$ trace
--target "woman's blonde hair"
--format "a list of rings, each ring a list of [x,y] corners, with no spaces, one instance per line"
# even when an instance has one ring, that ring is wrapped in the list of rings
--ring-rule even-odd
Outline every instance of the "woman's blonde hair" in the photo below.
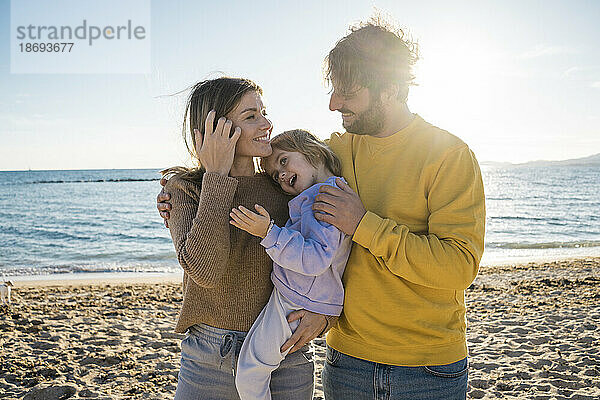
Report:
[[[192,87],[187,102],[182,125],[182,135],[188,152],[198,163],[198,167],[191,168],[181,167],[173,167],[160,171],[164,178],[177,174],[183,178],[194,181],[201,179],[204,170],[200,163],[196,149],[197,138],[194,129],[198,130],[203,138],[205,133],[205,121],[209,112],[215,110],[215,125],[220,117],[224,117],[232,111],[239,103],[244,94],[252,91],[262,95],[262,88],[249,79],[241,78],[222,77],[214,79],[206,80],[197,83]]]
[[[271,145],[273,149],[279,149],[285,151],[302,153],[308,162],[315,168],[319,168],[321,163],[325,165],[334,175],[341,176],[342,173],[340,160],[326,144],[308,131],[301,129],[294,129],[282,133],[274,137],[271,141]],[[260,158],[260,169],[264,172],[264,158]]]

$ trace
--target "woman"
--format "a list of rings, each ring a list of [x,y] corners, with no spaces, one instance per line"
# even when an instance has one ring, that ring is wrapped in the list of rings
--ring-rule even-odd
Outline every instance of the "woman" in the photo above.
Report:
[[[199,162],[199,167],[192,170],[178,167],[162,171],[169,179],[162,194],[157,197],[162,216],[170,209],[169,227],[179,262],[184,270],[183,302],[175,332],[187,332],[187,338],[183,340],[181,366],[175,399],[238,399],[234,379],[237,358],[244,336],[268,300],[272,289],[270,278],[272,262],[260,244],[260,239],[228,224],[230,210],[241,205],[249,209],[258,203],[267,209],[277,225],[284,225],[287,219],[287,202],[291,199],[264,174],[255,174],[254,157],[267,156],[272,152],[269,139],[272,128],[261,99],[262,89],[248,79],[219,78],[201,82],[194,86],[188,101],[184,118],[184,139],[190,152]],[[289,354],[272,375],[271,390],[273,399],[312,399],[314,367],[307,343],[327,328],[326,317],[303,310],[290,315],[289,321],[302,319],[294,335],[282,349],[301,349]],[[160,203],[171,198],[171,206]]]

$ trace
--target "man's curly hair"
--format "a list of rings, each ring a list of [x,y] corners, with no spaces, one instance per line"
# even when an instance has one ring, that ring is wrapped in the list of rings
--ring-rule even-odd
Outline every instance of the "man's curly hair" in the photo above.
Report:
[[[418,44],[407,37],[402,29],[396,28],[390,23],[385,21],[381,15],[376,15],[366,22],[362,22],[350,27],[350,33],[338,41],[335,46],[324,59],[324,72],[326,82],[345,96],[363,87],[369,88],[372,92],[377,93],[393,84],[397,84],[400,88],[398,95],[402,100],[406,100],[409,85],[414,85],[414,76],[411,69],[418,59]]]

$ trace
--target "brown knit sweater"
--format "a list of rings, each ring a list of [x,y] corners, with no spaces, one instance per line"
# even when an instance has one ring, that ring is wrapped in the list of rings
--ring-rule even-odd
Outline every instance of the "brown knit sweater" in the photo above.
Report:
[[[226,177],[213,173],[204,173],[201,184],[185,180],[177,175],[168,180],[165,191],[170,193],[172,209],[170,213],[169,226],[176,253],[180,264],[184,270],[183,287],[183,301],[175,331],[181,333],[193,324],[202,323],[222,329],[247,331],[268,301],[273,287],[270,278],[273,263],[260,244],[260,238],[251,235],[229,224],[231,208],[241,205],[253,211],[255,203],[262,205],[279,226],[283,226],[288,218],[288,202],[292,197],[286,194],[265,174],[243,177]]]

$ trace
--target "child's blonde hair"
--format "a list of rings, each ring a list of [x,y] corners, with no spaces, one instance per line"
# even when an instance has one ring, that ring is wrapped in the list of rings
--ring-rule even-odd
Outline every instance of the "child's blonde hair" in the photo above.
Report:
[[[315,168],[319,168],[322,162],[335,176],[342,176],[341,162],[329,147],[322,141],[308,131],[301,129],[294,129],[282,133],[274,137],[271,141],[271,145],[273,149],[279,149],[285,151],[302,153],[308,162]],[[260,158],[260,167],[264,172],[264,158]]]

